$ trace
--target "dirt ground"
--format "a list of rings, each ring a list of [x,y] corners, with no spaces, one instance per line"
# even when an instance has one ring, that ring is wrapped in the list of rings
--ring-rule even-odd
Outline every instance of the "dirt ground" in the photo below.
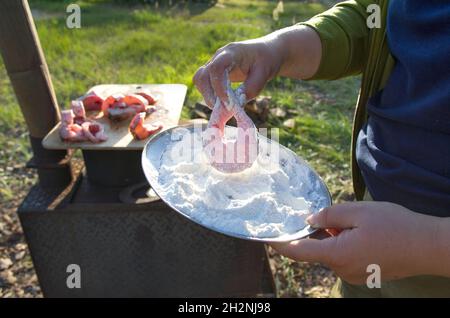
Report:
[[[19,167],[14,170],[9,172],[17,178],[20,184],[25,185],[20,188],[14,189],[15,194],[14,198],[0,203],[0,297],[41,297],[42,295],[37,279],[26,242],[25,241],[21,226],[16,212],[18,207],[36,178],[33,172],[27,170],[23,167]]]

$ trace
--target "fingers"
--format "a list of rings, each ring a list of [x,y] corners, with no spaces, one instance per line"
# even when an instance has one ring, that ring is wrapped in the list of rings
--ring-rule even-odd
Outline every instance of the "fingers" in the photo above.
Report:
[[[275,249],[281,254],[297,261],[314,262],[319,262],[325,264],[329,263],[330,256],[333,251],[333,246],[335,242],[336,238],[330,237],[322,240],[310,239],[304,239],[287,243],[271,243],[270,245]]]
[[[213,108],[216,97],[219,97],[220,101],[225,105],[229,104],[227,89],[229,82],[228,74],[234,80],[243,80],[244,74],[239,71],[235,72],[240,68],[233,67],[237,64],[235,58],[236,54],[235,43],[231,43],[217,51],[208,63],[207,63],[198,70],[193,79],[196,86],[204,97],[206,102],[210,108]]]
[[[360,214],[361,208],[359,203],[344,203],[342,204],[337,204],[330,207],[324,209],[318,213],[310,216],[306,220],[312,227],[317,228],[333,228],[342,229],[353,228],[358,226],[358,217]]]
[[[212,60],[205,65],[199,68],[199,69],[194,76],[193,81],[199,91],[200,91],[209,107],[213,108],[217,96],[226,106],[228,103],[227,84],[228,78],[228,73],[232,66],[232,60],[230,53],[222,52],[216,54],[212,59]]]
[[[244,81],[244,92],[248,100],[254,98],[261,92],[264,87],[266,82],[271,78],[274,72],[270,72],[270,67],[273,63],[272,60],[267,58],[258,62],[257,57],[262,54],[256,54],[257,49],[254,47],[243,47],[242,44],[231,43],[217,51],[210,61],[199,69],[195,75],[193,80],[196,86],[203,95],[208,106],[212,108],[215,102],[215,97],[219,97],[220,101],[227,107],[229,104],[229,98],[227,90],[229,89],[229,81]]]
[[[227,88],[229,79],[228,78],[228,73],[232,66],[232,59],[231,54],[224,51],[218,54],[214,59],[208,66],[209,70],[210,82],[213,89],[217,97],[227,106],[229,102],[228,99]]]
[[[265,70],[263,66],[254,66],[250,71],[248,76],[243,85],[245,93],[248,101],[256,97],[263,89],[267,81],[268,77]]]
[[[198,70],[194,76],[193,81],[197,88],[203,96],[208,107],[213,108],[215,103],[215,94],[210,82],[210,78],[209,73],[206,67],[207,66],[203,66],[198,69]]]

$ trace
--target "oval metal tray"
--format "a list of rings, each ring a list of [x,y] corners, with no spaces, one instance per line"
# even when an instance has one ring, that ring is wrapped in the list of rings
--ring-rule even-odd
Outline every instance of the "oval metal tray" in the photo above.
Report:
[[[256,237],[227,232],[219,228],[205,225],[199,220],[193,218],[187,210],[178,208],[164,196],[164,191],[161,191],[161,186],[159,183],[159,170],[161,163],[162,156],[167,148],[173,141],[171,135],[176,129],[187,129],[193,132],[196,126],[198,130],[199,125],[191,125],[180,126],[171,128],[160,133],[151,138],[145,146],[142,155],[142,166],[146,177],[150,185],[157,195],[169,206],[174,210],[190,220],[200,225],[220,233],[234,237],[248,240],[264,242],[286,242],[304,238],[318,231],[308,225],[299,231],[292,234],[287,234],[277,237]],[[322,209],[331,205],[331,197],[327,187],[315,171],[302,159],[289,149],[280,144],[278,146],[286,152],[300,164],[306,167],[314,182],[318,187],[319,191],[318,196],[322,199],[313,208],[311,212],[316,213]],[[270,143],[276,142],[258,134],[258,140]],[[202,130],[206,129],[207,124],[202,124]],[[234,129],[234,127],[227,126],[227,129]]]

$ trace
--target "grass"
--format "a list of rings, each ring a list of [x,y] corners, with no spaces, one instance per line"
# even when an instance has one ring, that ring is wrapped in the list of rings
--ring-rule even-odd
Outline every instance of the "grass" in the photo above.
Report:
[[[71,99],[78,96],[92,86],[101,83],[185,83],[189,89],[182,116],[188,118],[195,103],[202,99],[192,82],[192,77],[198,67],[207,61],[216,50],[229,42],[257,37],[278,28],[302,21],[326,9],[332,1],[290,1],[284,3],[284,11],[275,22],[272,16],[277,1],[259,0],[224,0],[213,6],[201,4],[182,5],[169,8],[163,5],[157,9],[153,6],[133,5],[120,6],[109,4],[105,1],[76,1],[82,8],[82,29],[68,29],[65,24],[66,5],[75,1],[29,0],[31,7],[48,13],[47,18],[36,21],[37,28],[50,70],[57,97],[61,107],[65,107]],[[271,116],[268,125],[280,128],[280,139],[282,143],[306,159],[319,173],[328,185],[335,201],[351,198],[351,186],[349,162],[349,153],[351,133],[351,119],[359,85],[359,78],[350,78],[332,82],[303,81],[277,79],[268,84],[263,94],[272,96],[273,107],[282,107],[295,119],[295,126],[291,128],[283,127],[283,120]],[[23,165],[31,157],[26,128],[3,65],[0,60],[0,201],[13,199],[16,191],[24,187],[23,182],[14,177],[15,165]],[[285,294],[295,295],[298,285],[290,279]],[[286,269],[288,277],[295,274]]]

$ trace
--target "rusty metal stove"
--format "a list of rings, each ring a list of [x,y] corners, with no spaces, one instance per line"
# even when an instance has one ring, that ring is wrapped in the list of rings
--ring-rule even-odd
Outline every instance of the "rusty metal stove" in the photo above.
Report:
[[[184,219],[158,199],[150,200],[142,195],[147,191],[138,191],[138,197],[129,196],[130,188],[117,187],[113,188],[91,185],[77,164],[75,181],[62,191],[34,186],[19,209],[19,215],[44,295],[48,297],[198,297],[273,296],[275,291],[264,245],[258,243],[231,238],[211,231]],[[81,269],[81,289],[70,289],[65,285],[68,275],[66,271],[68,264],[78,264]]]
[[[88,180],[82,160],[71,160],[66,151],[45,150],[41,144],[42,139],[59,120],[59,111],[44,56],[42,52],[27,1],[3,0],[0,4],[0,47],[4,62],[29,129],[34,156],[29,165],[37,169],[39,173],[39,183],[33,187],[18,210],[20,219],[43,293],[48,297],[210,297],[275,295],[275,289],[264,244],[232,238],[210,231],[183,218],[157,198],[150,199],[146,196],[147,184],[133,187],[133,183],[143,180],[135,171],[140,171],[140,156],[128,159],[129,171],[116,171],[116,176],[120,172],[119,180],[129,180],[119,186],[96,185]],[[69,275],[66,268],[71,264],[78,264],[81,270],[81,288],[68,288],[66,281]],[[126,173],[132,174],[133,178],[127,178]]]

